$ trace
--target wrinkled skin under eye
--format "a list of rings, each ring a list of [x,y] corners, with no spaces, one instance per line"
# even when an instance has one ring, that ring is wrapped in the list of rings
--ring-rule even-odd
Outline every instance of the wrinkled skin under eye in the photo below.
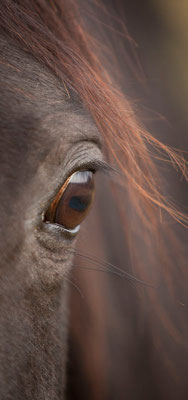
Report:
[[[53,201],[50,206],[45,215],[45,222],[55,223],[62,226],[67,229],[74,229],[79,226],[86,216],[93,202],[95,190],[94,173],[91,171],[82,170],[74,173],[66,180],[64,184],[61,188]]]

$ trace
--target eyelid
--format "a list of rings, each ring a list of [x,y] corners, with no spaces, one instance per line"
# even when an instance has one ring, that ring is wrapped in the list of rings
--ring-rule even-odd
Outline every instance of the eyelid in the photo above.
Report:
[[[75,172],[79,170],[90,170],[95,173],[96,172],[101,172],[110,175],[118,172],[115,168],[111,167],[106,161],[99,160],[96,160],[92,161],[88,161],[87,163],[83,163],[76,169],[72,172]]]
[[[76,164],[73,168],[68,171],[64,177],[63,182],[59,183],[59,184],[55,191],[49,200],[51,202],[52,202],[55,195],[64,187],[64,189],[65,189],[64,185],[66,181],[70,179],[73,174],[78,171],[89,170],[93,172],[94,173],[100,172],[110,175],[115,172],[118,172],[105,161],[101,160],[95,160],[91,159],[93,160],[87,160],[87,162],[81,162],[80,164]]]
[[[79,225],[72,229],[68,229],[63,226],[60,225],[55,223],[51,223],[47,221],[42,223],[44,224],[43,225],[47,227],[47,228],[52,231],[50,232],[58,231],[62,233],[64,233],[70,235],[72,237],[73,237],[78,233],[80,229],[80,225]]]

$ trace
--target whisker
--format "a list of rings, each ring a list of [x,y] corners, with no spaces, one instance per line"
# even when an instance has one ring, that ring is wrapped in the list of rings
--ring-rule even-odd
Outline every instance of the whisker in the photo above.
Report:
[[[106,268],[99,267],[97,268],[88,266],[86,267],[82,266],[72,265],[72,268],[79,269],[81,269],[89,271],[94,271],[110,274],[112,274],[116,276],[121,276],[119,277],[125,278],[125,277],[121,275],[115,271],[111,270],[111,269],[106,267]],[[130,278],[126,278],[127,280],[127,282],[131,284],[134,287],[136,287],[134,283]]]
[[[71,287],[72,285],[78,292],[82,299],[84,299],[84,294],[83,293],[77,284],[68,278],[66,276],[65,279],[70,285],[71,283]]]
[[[149,283],[144,281],[137,278],[125,271],[118,267],[113,264],[101,259],[97,258],[97,257],[86,254],[83,253],[76,250],[65,249],[69,252],[80,257],[81,258],[88,261],[92,264],[98,266],[102,265],[103,269],[104,270],[100,269],[101,272],[111,272],[116,275],[131,281],[150,287],[154,288],[154,286],[153,285]],[[106,269],[103,268],[106,267]]]
[[[73,263],[71,266],[73,268],[82,269],[101,272],[108,273],[110,273],[116,276],[121,277],[125,279],[131,283],[135,283],[149,287],[153,288],[157,288],[155,286],[149,283],[139,279],[127,272],[118,267],[111,263],[97,257],[82,253],[77,250],[64,249],[68,252],[72,254],[76,255],[85,260],[90,262],[92,264],[98,268],[96,268],[79,266],[75,266]],[[61,259],[54,259],[55,263],[59,263],[65,260],[60,258]]]

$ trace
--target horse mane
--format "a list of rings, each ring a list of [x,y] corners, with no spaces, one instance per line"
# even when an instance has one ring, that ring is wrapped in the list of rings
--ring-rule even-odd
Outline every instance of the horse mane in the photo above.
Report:
[[[187,321],[186,312],[187,272],[185,261],[184,247],[173,226],[175,222],[187,228],[188,223],[188,216],[177,209],[175,205],[169,201],[163,191],[163,184],[155,160],[162,160],[171,164],[174,168],[179,169],[183,177],[188,181],[188,174],[185,160],[181,153],[170,148],[149,134],[137,120],[134,110],[101,62],[100,54],[103,50],[95,39],[86,28],[80,14],[78,2],[71,0],[5,0],[1,2],[0,15],[0,27],[2,35],[7,35],[13,39],[27,52],[31,53],[36,60],[49,68],[61,82],[67,94],[67,102],[78,97],[91,115],[103,137],[109,161],[113,168],[122,172],[116,175],[121,187],[119,192],[112,186],[111,191],[114,197],[113,201],[118,204],[119,223],[123,224],[122,233],[128,246],[132,265],[134,266],[134,275],[139,279],[149,283],[156,288],[139,286],[137,297],[138,306],[145,319],[150,339],[155,350],[151,357],[161,371],[154,374],[162,380],[162,373],[170,380],[175,380],[180,388],[186,380],[186,363],[182,356],[187,348]],[[96,389],[94,383],[91,387],[90,399],[100,398],[95,393]],[[88,374],[90,367],[92,376],[92,367],[86,361],[84,376]],[[129,206],[129,216],[125,213]],[[0,62],[4,61],[0,55]],[[159,360],[162,353],[162,362]],[[182,393],[186,392],[184,387]]]

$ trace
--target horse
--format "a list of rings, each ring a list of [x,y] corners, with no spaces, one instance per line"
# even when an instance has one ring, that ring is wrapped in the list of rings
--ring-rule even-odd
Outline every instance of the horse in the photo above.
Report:
[[[174,231],[172,221],[186,228],[188,217],[170,203],[163,193],[159,171],[153,158],[161,158],[179,168],[187,180],[187,169],[183,156],[157,140],[144,130],[137,120],[133,109],[101,61],[103,50],[84,24],[77,1],[72,0],[3,0],[0,9],[0,133],[1,189],[0,194],[1,239],[0,322],[0,399],[34,399],[38,400],[83,399],[187,399],[188,394],[187,375],[187,336],[188,330],[186,306],[187,288],[186,250],[182,244],[181,235]],[[113,245],[125,248],[127,267],[118,265],[121,260],[107,261],[96,255],[103,241],[109,241],[109,219],[114,227]],[[103,194],[100,211],[83,222],[93,202],[97,172],[101,172],[99,186]],[[84,287],[88,301],[84,300],[70,274],[71,270],[82,278],[81,291]],[[106,218],[106,227],[98,231],[96,215]],[[104,176],[113,176],[112,183],[105,186]],[[86,240],[91,233],[92,255]],[[107,272],[107,282],[102,278],[100,272]],[[78,265],[73,263],[76,254]],[[114,184],[119,181],[119,190]]]

